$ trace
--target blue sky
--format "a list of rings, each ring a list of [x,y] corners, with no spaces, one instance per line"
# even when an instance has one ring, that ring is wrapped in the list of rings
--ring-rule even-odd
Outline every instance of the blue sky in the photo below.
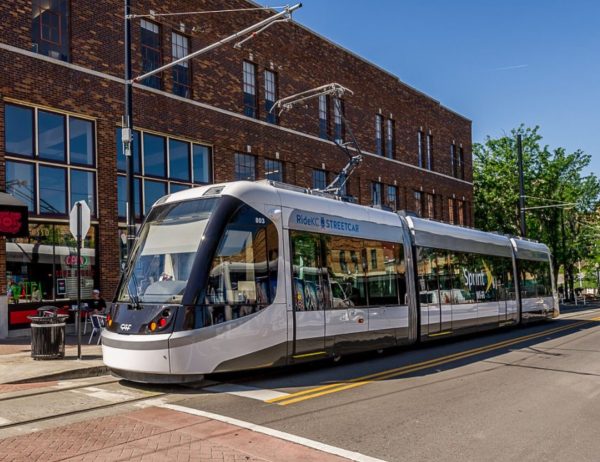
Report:
[[[545,144],[552,148],[561,146],[570,151],[581,149],[592,156],[593,160],[587,172],[600,176],[600,13],[600,0],[302,0],[303,7],[294,13],[294,19],[333,41],[396,75],[404,82],[422,91],[473,121],[473,142],[482,141],[486,135],[497,137],[522,123],[528,126],[540,125]],[[262,0],[261,4],[283,5]]]

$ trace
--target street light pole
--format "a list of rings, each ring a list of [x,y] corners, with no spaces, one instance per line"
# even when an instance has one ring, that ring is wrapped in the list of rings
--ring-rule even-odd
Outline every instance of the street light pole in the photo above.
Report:
[[[124,0],[124,8],[125,34],[124,38],[125,68],[125,94],[124,101],[125,111],[122,134],[123,151],[126,161],[127,202],[126,207],[127,229],[127,257],[129,260],[135,237],[134,176],[133,139],[133,93],[132,70],[131,47],[131,11],[130,0]]]

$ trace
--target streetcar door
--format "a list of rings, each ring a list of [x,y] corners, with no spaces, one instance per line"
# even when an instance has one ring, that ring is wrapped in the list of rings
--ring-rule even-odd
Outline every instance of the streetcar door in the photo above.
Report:
[[[325,354],[325,311],[330,300],[328,276],[324,262],[322,245],[320,235],[298,231],[291,231],[292,288],[294,321],[293,326],[293,343],[292,358],[299,359]]]
[[[442,315],[439,284],[438,277],[438,256],[436,251],[430,248],[421,247],[417,248],[418,270],[418,279],[419,297],[421,312],[421,333],[427,335],[435,334],[441,331],[442,323]]]

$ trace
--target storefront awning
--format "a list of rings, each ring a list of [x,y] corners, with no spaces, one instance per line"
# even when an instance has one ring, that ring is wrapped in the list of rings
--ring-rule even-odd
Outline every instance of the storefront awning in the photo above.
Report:
[[[28,209],[26,204],[7,193],[0,192],[0,236],[13,237],[20,237],[28,235]]]

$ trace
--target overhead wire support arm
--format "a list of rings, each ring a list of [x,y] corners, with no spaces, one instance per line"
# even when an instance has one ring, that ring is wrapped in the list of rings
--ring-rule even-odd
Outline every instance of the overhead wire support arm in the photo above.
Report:
[[[302,3],[299,3],[290,7],[286,6],[284,10],[251,26],[192,53],[162,66],[148,72],[132,79],[132,82],[139,82],[155,74],[159,73],[188,60],[217,48],[220,46],[235,40],[249,33],[259,30],[263,30],[269,25],[275,21],[282,20],[282,19],[289,20],[291,17],[291,13],[301,7]]]
[[[350,139],[349,143],[341,143],[335,138],[334,143],[345,153],[349,160],[347,164],[331,183],[322,191],[340,195],[343,188],[349,177],[360,164],[363,160],[363,156],[359,146],[344,116],[339,100],[345,93],[354,94],[351,90],[337,83],[330,83],[311,89],[277,100],[272,106],[269,111],[270,112],[277,110],[279,115],[284,111],[292,109],[294,106],[305,103],[310,100],[325,95],[331,95],[336,97],[334,103],[336,106],[336,111],[340,116],[344,126],[348,132]],[[349,149],[349,145],[353,145],[356,155],[352,154]]]
[[[311,89],[277,100],[272,106],[269,112],[279,109],[279,116],[285,110],[290,110],[296,105],[300,104],[323,95],[333,95],[337,97],[342,97],[345,93],[354,94],[351,90],[337,83],[331,83]]]

